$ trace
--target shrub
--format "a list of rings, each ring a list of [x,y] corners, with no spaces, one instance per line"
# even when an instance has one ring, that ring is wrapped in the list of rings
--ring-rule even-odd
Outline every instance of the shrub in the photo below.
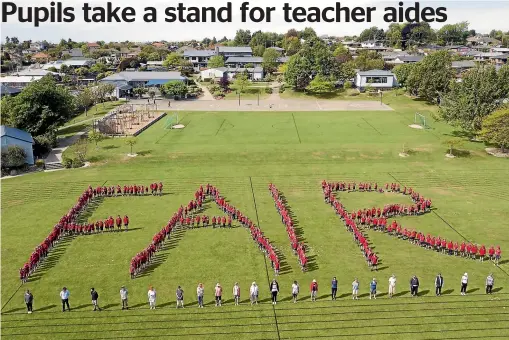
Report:
[[[223,97],[225,95],[223,91],[222,90],[218,90],[216,91],[211,94],[215,97]]]
[[[359,94],[359,92],[353,92],[348,95],[350,96],[358,96]]]
[[[203,78],[202,81],[204,82],[208,82],[209,84],[212,79],[210,78]]]
[[[45,167],[45,163],[43,159],[38,159],[35,161],[35,165],[38,167],[36,168],[43,168]]]
[[[218,92],[216,91],[220,91],[222,90],[220,86],[215,84],[211,85],[208,88],[211,93]]]
[[[344,89],[351,89],[353,86],[352,82],[348,81],[345,81],[344,85],[343,86]]]
[[[16,145],[12,145],[1,150],[2,156],[1,158],[2,162],[2,167],[11,168],[17,168],[22,166],[25,164],[26,154],[25,150],[21,147]]]
[[[266,88],[265,86],[265,90],[264,88],[265,93],[270,94],[272,94],[273,90],[271,87],[267,86]]]
[[[73,159],[68,157],[65,157],[65,155],[62,159],[62,163],[65,168],[72,168],[73,166]]]
[[[280,94],[281,93],[284,93],[286,88],[285,84],[282,84],[279,89]]]

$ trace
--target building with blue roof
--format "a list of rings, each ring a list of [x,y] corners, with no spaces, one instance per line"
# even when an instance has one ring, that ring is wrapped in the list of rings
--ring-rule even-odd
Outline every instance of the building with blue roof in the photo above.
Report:
[[[34,141],[30,133],[22,130],[2,125],[0,126],[1,146],[2,150],[11,146],[16,145],[21,147],[25,150],[26,156],[26,163],[30,165],[34,165],[33,147]]]

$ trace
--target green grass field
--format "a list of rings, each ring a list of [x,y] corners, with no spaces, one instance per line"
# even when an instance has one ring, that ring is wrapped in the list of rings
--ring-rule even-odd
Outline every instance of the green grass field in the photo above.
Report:
[[[179,112],[184,130],[164,130],[163,120],[137,137],[136,158],[126,157],[129,149],[122,138],[108,139],[88,148],[92,166],[87,168],[34,174],[2,181],[2,293],[2,337],[9,339],[114,339],[127,338],[230,339],[313,339],[342,337],[368,339],[444,339],[509,338],[509,263],[504,256],[509,246],[509,161],[486,155],[483,144],[466,141],[455,159],[446,159],[444,141],[458,132],[429,118],[434,108],[404,96],[384,95],[384,101],[395,111],[359,112]],[[398,218],[403,225],[459,241],[465,240],[502,246],[503,256],[501,266],[437,254],[377,232],[368,232],[369,239],[381,259],[380,271],[371,273],[348,231],[323,201],[320,180],[396,182],[409,186],[433,200],[434,212],[422,216]],[[280,304],[271,305],[267,281],[274,277],[269,265],[244,228],[222,229],[203,228],[178,232],[157,256],[155,262],[144,275],[131,281],[128,271],[130,259],[145,247],[181,204],[187,204],[200,184],[213,183],[227,199],[255,221],[281,253]],[[130,232],[82,236],[62,241],[27,285],[19,286],[18,269],[89,184],[94,186],[131,183],[146,185],[155,181],[164,181],[166,196],[107,198],[87,211],[88,220],[126,214],[130,215]],[[267,187],[272,181],[284,195],[307,244],[312,264],[310,271],[302,274]],[[393,202],[405,202],[405,197],[370,193],[341,194],[341,200],[350,210]],[[259,284],[261,305],[251,307],[247,301],[249,286],[253,280]],[[59,293],[64,285],[71,291],[71,313],[61,313]],[[428,116],[430,129],[418,130],[409,128],[417,111]],[[223,285],[225,304],[220,309],[213,306],[213,287],[217,281]],[[25,289],[33,291],[35,313],[27,316],[22,298]],[[104,311],[92,313],[89,288],[97,288]],[[434,278],[439,270],[445,278],[444,297],[434,297]],[[120,311],[119,288],[125,284],[129,291],[130,311]],[[419,276],[421,297],[410,298],[408,281],[413,274]],[[158,310],[148,310],[147,289],[152,284],[158,293]],[[388,278],[393,273],[398,277],[397,298],[387,299]],[[196,285],[204,282],[206,309],[196,309]],[[184,288],[186,309],[175,310],[175,290],[178,284]],[[317,303],[309,302],[308,287],[313,278],[321,285]],[[484,279],[492,271],[495,278],[495,294],[484,296]],[[379,282],[379,299],[368,300],[369,282],[375,276]],[[291,284],[295,279],[302,285],[298,304],[290,303]],[[234,307],[231,292],[234,282],[240,282],[242,305]],[[469,295],[460,297],[460,277],[465,272],[469,272]],[[338,301],[330,302],[330,280],[335,275],[339,281]],[[356,276],[360,281],[361,300],[351,301],[351,283]],[[214,204],[207,203],[205,215],[221,214]],[[405,143],[409,150],[407,159],[397,156]]]

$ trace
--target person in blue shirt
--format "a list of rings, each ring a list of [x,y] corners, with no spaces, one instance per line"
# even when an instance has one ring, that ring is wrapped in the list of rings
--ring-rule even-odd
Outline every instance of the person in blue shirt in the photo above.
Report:
[[[333,277],[331,284],[332,298],[333,301],[336,300],[336,296],[337,292],[338,282],[336,278],[337,277]]]
[[[370,299],[376,299],[376,296],[377,282],[375,278],[374,277],[370,284]]]

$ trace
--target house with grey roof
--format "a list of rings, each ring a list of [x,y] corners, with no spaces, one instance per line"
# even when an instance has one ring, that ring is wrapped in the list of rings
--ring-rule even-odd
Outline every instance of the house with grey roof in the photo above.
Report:
[[[21,89],[16,88],[6,85],[2,83],[1,85],[0,83],[0,98],[6,96],[15,96],[21,92]]]
[[[395,74],[390,71],[383,70],[379,70],[375,69],[375,70],[362,71],[358,71],[355,78],[355,84],[357,88],[361,91],[365,90],[366,86],[370,86],[377,89],[388,89],[393,88],[397,86],[397,80]]]
[[[247,74],[249,80],[262,80],[264,76],[263,68],[259,67],[250,68],[232,67],[221,67],[217,68],[213,68],[200,71],[200,76],[202,80],[207,79],[220,79],[225,77],[230,80],[234,79],[236,75],[243,73]]]
[[[83,67],[91,67],[96,62],[92,59],[69,59],[67,60],[59,60],[45,64],[43,67],[44,70],[48,70],[49,68],[53,67],[58,70],[60,70],[63,65],[65,65],[71,68],[75,68],[75,69]]]
[[[183,59],[184,59],[192,63],[193,65],[194,70],[198,72],[199,71],[203,68],[207,67],[208,62],[212,56],[216,55],[216,51],[214,50],[200,50],[188,49],[183,52]]]
[[[260,67],[262,67],[263,59],[263,57],[256,57],[252,56],[254,57],[232,57],[228,58],[225,62],[225,66],[229,67],[233,67],[242,68],[248,66],[255,68]],[[277,59],[278,64],[281,64],[288,61],[289,57],[281,57]]]
[[[25,153],[25,162],[30,165],[34,165],[33,147],[34,141],[30,133],[22,130],[6,126],[1,124],[0,129],[1,146],[2,150],[6,149],[10,146],[18,146],[24,149]]]
[[[393,61],[388,62],[388,63],[395,64],[402,64],[415,63],[419,62],[425,58],[423,56],[413,55],[407,55],[405,56],[400,56],[396,57]]]
[[[63,56],[68,55],[72,58],[84,58],[84,55],[81,48],[75,48],[65,51],[63,51],[62,54]]]
[[[215,53],[216,51],[216,55],[220,55],[224,57],[226,61],[227,57],[248,57],[252,56],[252,51],[251,47],[247,46],[237,46],[233,47],[227,46],[216,46]]]
[[[170,81],[179,81],[186,82],[187,78],[181,76],[180,72],[173,71],[171,72],[154,72],[156,71],[148,72],[124,71],[117,73],[113,74],[100,80],[100,82],[124,85],[127,84],[133,87],[142,87],[159,86],[166,83]]]

